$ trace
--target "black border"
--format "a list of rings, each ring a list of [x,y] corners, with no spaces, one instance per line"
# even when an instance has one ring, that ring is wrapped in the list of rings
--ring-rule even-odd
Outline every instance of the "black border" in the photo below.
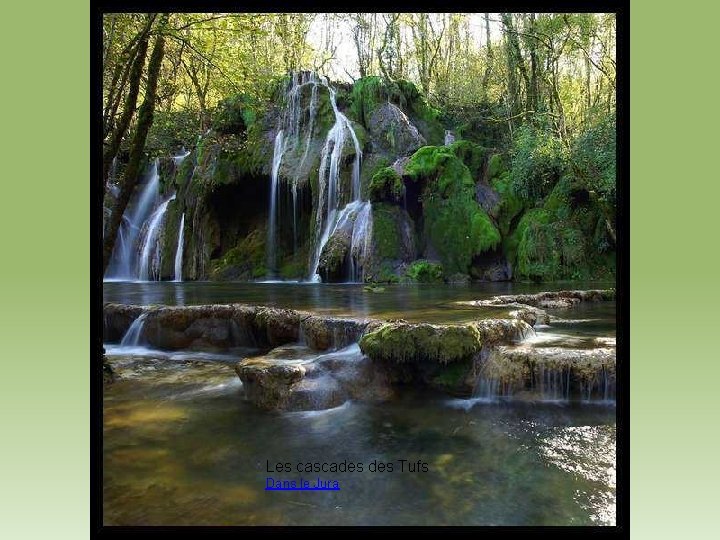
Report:
[[[341,527],[273,526],[193,526],[151,527],[102,526],[103,472],[102,468],[103,426],[102,402],[103,382],[101,361],[102,349],[102,209],[103,190],[102,177],[102,129],[101,125],[102,95],[102,17],[104,13],[121,12],[225,12],[229,8],[242,8],[246,12],[298,11],[303,12],[343,11],[329,8],[319,2],[295,1],[288,5],[271,5],[267,2],[254,0],[235,5],[216,0],[161,0],[150,3],[136,0],[91,0],[90,16],[91,32],[90,54],[91,66],[91,131],[90,203],[91,301],[90,383],[91,409],[91,469],[90,526],[91,538],[107,538],[131,535],[138,536],[169,537],[184,532],[203,535],[260,533],[265,534],[381,533],[398,532],[413,534],[480,534],[484,537],[500,537],[508,535],[566,537],[579,537],[583,536],[629,538],[630,534],[630,408],[629,329],[630,293],[629,146],[629,19],[630,11],[629,0],[592,1],[544,0],[534,2],[488,1],[480,5],[463,0],[453,2],[452,7],[442,2],[417,1],[405,4],[361,0],[352,4],[354,11],[403,12],[444,12],[450,9],[457,12],[472,12],[481,6],[483,11],[504,12],[615,12],[617,17],[616,58],[619,67],[616,80],[617,112],[617,155],[619,159],[618,176],[616,266],[618,367],[620,374],[617,383],[617,458],[616,527],[564,526],[531,527],[491,526],[423,527],[401,526],[396,527],[356,526]]]

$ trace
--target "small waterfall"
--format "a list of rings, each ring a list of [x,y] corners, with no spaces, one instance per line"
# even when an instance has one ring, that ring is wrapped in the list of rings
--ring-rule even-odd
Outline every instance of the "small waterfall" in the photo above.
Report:
[[[350,272],[349,281],[356,282],[364,282],[364,265],[370,256],[372,236],[372,207],[370,201],[359,202],[360,208],[357,214],[353,225],[353,229],[350,254]]]
[[[157,204],[160,196],[159,191],[160,184],[159,169],[159,160],[155,159],[151,166],[146,184],[142,188],[134,204],[126,209],[118,233],[118,237],[107,277],[119,279],[137,279],[136,265],[137,259],[136,246],[144,224]]]
[[[538,393],[543,401],[570,401],[570,381],[571,369],[568,367],[556,367],[546,368],[543,364],[538,364],[532,375],[531,387]]]
[[[448,146],[455,142],[455,136],[453,131],[447,130],[445,131],[444,144],[446,146]]]
[[[184,233],[185,213],[183,213],[181,218],[178,235],[178,241],[175,258],[174,273],[174,281],[178,282],[182,282],[182,268],[183,260],[184,238]]]
[[[191,152],[187,150],[186,151],[184,147],[183,146],[182,151],[179,155],[173,156],[172,157],[173,162],[175,167],[178,168],[182,164],[185,159]]]
[[[280,168],[283,157],[290,148],[295,149],[300,148],[303,131],[301,127],[301,120],[303,116],[302,101],[302,90],[308,85],[312,85],[308,126],[305,132],[306,143],[304,152],[297,168],[297,174],[288,185],[292,196],[293,250],[297,248],[297,220],[298,188],[299,176],[309,153],[318,105],[318,99],[317,86],[320,82],[318,76],[311,72],[293,72],[291,83],[286,95],[284,110],[280,120],[274,146],[272,169],[268,224],[266,255],[268,274],[272,277],[276,274],[277,266],[277,231],[279,215],[279,196]]]
[[[323,83],[329,91],[331,103],[335,117],[335,123],[328,133],[321,155],[321,162],[319,172],[319,195],[317,208],[316,227],[317,235],[314,249],[312,255],[310,276],[313,281],[321,281],[318,273],[319,261],[322,250],[329,238],[337,222],[339,206],[339,179],[342,154],[345,143],[346,132],[350,132],[355,151],[355,158],[352,171],[352,202],[360,202],[360,168],[362,153],[359,142],[350,122],[346,116],[337,109],[335,90],[326,83]]]
[[[271,188],[269,208],[269,218],[267,238],[267,269],[271,277],[274,276],[277,268],[276,253],[276,237],[278,202],[278,194],[279,172],[280,166],[285,149],[283,130],[281,128],[277,133],[275,139],[272,169],[271,174]]]
[[[138,346],[147,315],[147,313],[143,313],[136,319],[135,319],[123,337],[121,341],[120,345],[124,347]]]
[[[160,270],[161,260],[159,234],[162,228],[164,216],[169,202],[175,199],[174,193],[170,198],[165,201],[155,210],[150,218],[145,234],[141,244],[140,269],[139,273],[140,279],[146,281],[151,279],[156,280],[160,278]]]

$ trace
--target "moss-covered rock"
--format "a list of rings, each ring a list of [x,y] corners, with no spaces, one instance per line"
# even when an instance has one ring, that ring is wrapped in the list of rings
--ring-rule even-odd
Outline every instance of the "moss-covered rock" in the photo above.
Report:
[[[369,187],[369,197],[372,202],[399,202],[402,198],[404,188],[401,177],[392,167],[387,166],[377,171],[372,178]]]
[[[405,167],[405,174],[411,179],[424,184],[422,199],[425,235],[430,240],[440,256],[445,270],[450,273],[462,272],[467,273],[472,261],[473,257],[493,248],[500,243],[500,235],[491,219],[475,200],[475,184],[468,168],[450,147],[428,147],[417,150]]]
[[[403,208],[385,203],[373,203],[372,208],[372,233],[371,256],[364,270],[366,282],[398,282],[407,264],[416,259],[416,246],[415,227],[409,215]]]
[[[266,234],[264,230],[255,229],[238,243],[235,247],[229,250],[219,259],[211,261],[211,280],[249,280],[261,278],[267,274],[265,255]]]
[[[410,323],[401,320],[384,323],[363,335],[359,343],[361,350],[374,360],[396,363],[421,363],[425,361],[442,364],[468,360],[480,352],[483,345],[492,345],[500,343],[510,343],[527,335],[532,330],[528,324],[520,320],[487,319],[471,323],[439,325],[424,323]]]
[[[419,260],[412,263],[406,270],[405,277],[411,281],[422,283],[441,283],[443,280],[443,269],[441,264],[425,260]]]

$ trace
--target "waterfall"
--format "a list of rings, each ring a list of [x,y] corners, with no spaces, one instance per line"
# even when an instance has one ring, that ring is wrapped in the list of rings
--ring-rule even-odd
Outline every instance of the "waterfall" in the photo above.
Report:
[[[141,280],[159,279],[161,268],[161,260],[159,234],[162,228],[164,216],[169,202],[175,199],[174,193],[170,198],[165,201],[154,211],[149,220],[141,246],[141,255],[139,265],[139,275]]]
[[[356,282],[364,282],[363,267],[365,262],[370,257],[372,234],[372,207],[369,201],[359,202],[359,208],[353,226],[353,230],[351,239],[350,260],[350,270],[349,281]]]
[[[136,319],[135,319],[123,337],[120,344],[122,346],[138,346],[139,342],[147,315],[147,313],[143,313]]]
[[[321,281],[318,273],[319,261],[322,250],[329,238],[338,218],[339,200],[339,179],[342,154],[345,143],[346,131],[350,133],[355,150],[355,158],[352,171],[352,202],[360,202],[360,168],[362,153],[359,142],[350,122],[346,116],[337,109],[335,90],[323,81],[330,94],[330,100],[335,117],[335,123],[328,133],[321,155],[321,162],[319,172],[319,193],[316,218],[316,242],[312,255],[310,276],[313,281]]]
[[[137,242],[144,224],[152,211],[158,203],[160,182],[159,171],[159,159],[154,159],[149,172],[147,181],[140,191],[134,204],[126,209],[118,233],[118,238],[114,250],[111,264],[108,270],[108,277],[118,279],[137,279],[136,269],[137,255],[136,250]]]
[[[182,151],[179,155],[173,156],[172,157],[173,162],[175,167],[178,168],[182,164],[184,160],[191,152],[187,150],[186,151],[184,147],[183,146]]]
[[[278,194],[279,172],[281,161],[285,150],[283,130],[281,128],[277,133],[275,139],[272,169],[271,172],[271,188],[269,208],[269,218],[267,238],[267,269],[271,276],[274,275],[277,267],[276,254],[276,230],[277,226]]]
[[[293,250],[297,245],[297,185],[299,181],[299,176],[309,153],[318,105],[317,85],[320,81],[316,74],[311,72],[293,72],[291,82],[285,100],[286,105],[280,120],[275,140],[271,173],[271,191],[270,196],[266,252],[267,270],[271,277],[277,272],[277,231],[279,215],[279,196],[280,168],[283,157],[289,148],[296,149],[300,147],[302,137],[301,120],[303,115],[302,102],[302,92],[304,87],[308,85],[312,86],[308,127],[306,131],[306,142],[304,151],[298,167],[296,176],[288,185],[292,194]]]
[[[175,278],[174,281],[178,282],[182,282],[182,269],[183,259],[184,237],[184,233],[185,213],[183,213],[181,218],[178,235],[178,241],[175,258],[174,273]]]
[[[455,142],[455,136],[453,131],[447,130],[445,131],[444,142],[444,146],[448,146]]]
[[[341,207],[340,194],[340,172],[343,151],[348,132],[356,153],[352,168],[351,203],[360,203],[360,170],[362,152],[359,141],[350,121],[337,107],[336,93],[326,79],[310,72],[294,72],[286,94],[285,107],[279,123],[275,140],[271,173],[270,195],[266,254],[268,273],[272,276],[277,271],[280,178],[281,163],[286,153],[291,151],[295,159],[302,153],[298,163],[296,175],[287,183],[292,199],[293,248],[296,249],[298,233],[298,184],[309,154],[319,106],[319,91],[321,87],[327,90],[335,119],[335,123],[327,134],[321,153],[321,162],[319,170],[319,190],[316,218],[316,235],[310,261],[310,275],[312,280],[319,281],[317,274],[320,254],[337,223]],[[355,248],[353,266],[365,250],[371,219],[371,211],[369,207],[362,213],[361,228],[354,236],[359,247]],[[307,86],[311,87],[308,119],[303,124],[302,92]]]

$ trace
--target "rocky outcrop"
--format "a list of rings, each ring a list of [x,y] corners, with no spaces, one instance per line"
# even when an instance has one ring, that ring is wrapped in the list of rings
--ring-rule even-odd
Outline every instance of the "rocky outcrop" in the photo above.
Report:
[[[135,319],[142,313],[147,313],[141,333],[141,341],[158,349],[173,350],[186,349],[215,351],[241,347],[252,347],[264,349],[297,342],[302,338],[312,347],[322,350],[334,347],[341,347],[358,339],[367,322],[360,320],[318,317],[308,312],[268,307],[237,304],[219,305],[146,307],[107,303],[104,307],[105,341],[119,341]]]
[[[615,300],[615,289],[606,289],[604,290],[568,290],[545,292],[534,294],[508,295],[496,296],[486,300],[468,301],[457,302],[460,304],[469,305],[480,307],[487,306],[515,306],[520,305],[533,306],[548,309],[554,309],[569,308],[577,305],[583,302],[593,302],[600,301]]]
[[[105,341],[118,341],[143,313],[139,342],[159,349],[178,350],[226,351],[241,347],[251,347],[265,351],[262,355],[244,359],[235,368],[249,399],[260,408],[272,410],[307,410],[334,407],[349,399],[387,399],[399,385],[409,384],[434,387],[455,395],[528,396],[545,399],[598,398],[613,399],[615,390],[615,358],[614,339],[595,340],[587,348],[535,347],[520,342],[534,334],[533,325],[551,322],[543,309],[525,304],[496,302],[492,299],[483,305],[508,307],[504,318],[490,318],[455,324],[412,323],[402,320],[350,319],[324,316],[296,310],[238,304],[220,305],[149,307],[104,304]],[[570,291],[572,297],[560,294],[559,298],[601,299],[615,293],[609,291]],[[539,305],[542,295],[530,295]],[[524,295],[502,298],[523,299]]]
[[[426,145],[426,140],[401,109],[392,103],[386,102],[375,109],[369,118],[368,127],[373,152],[386,154],[394,157],[403,156],[408,156],[421,147]]]
[[[392,395],[392,390],[380,371],[374,370],[370,360],[361,353],[356,344],[344,349],[320,355],[304,347],[286,347],[275,349],[266,355],[243,360],[235,368],[245,388],[247,398],[260,408],[267,410],[312,410],[332,408],[340,405],[349,399],[376,400],[386,399]]]
[[[534,347],[526,345],[517,346],[500,346],[493,349],[488,354],[476,359],[474,370],[478,375],[475,394],[484,397],[512,397],[520,399],[561,400],[584,399],[615,399],[616,384],[616,350],[612,348],[578,349],[557,347]]]
[[[524,321],[517,319],[486,319],[464,324],[445,324],[411,323],[402,320],[384,323],[377,328],[364,334],[360,341],[361,350],[375,360],[399,363],[430,361],[445,364],[469,359],[478,354],[483,346],[498,343],[508,343],[520,340],[532,333],[532,328]]]

